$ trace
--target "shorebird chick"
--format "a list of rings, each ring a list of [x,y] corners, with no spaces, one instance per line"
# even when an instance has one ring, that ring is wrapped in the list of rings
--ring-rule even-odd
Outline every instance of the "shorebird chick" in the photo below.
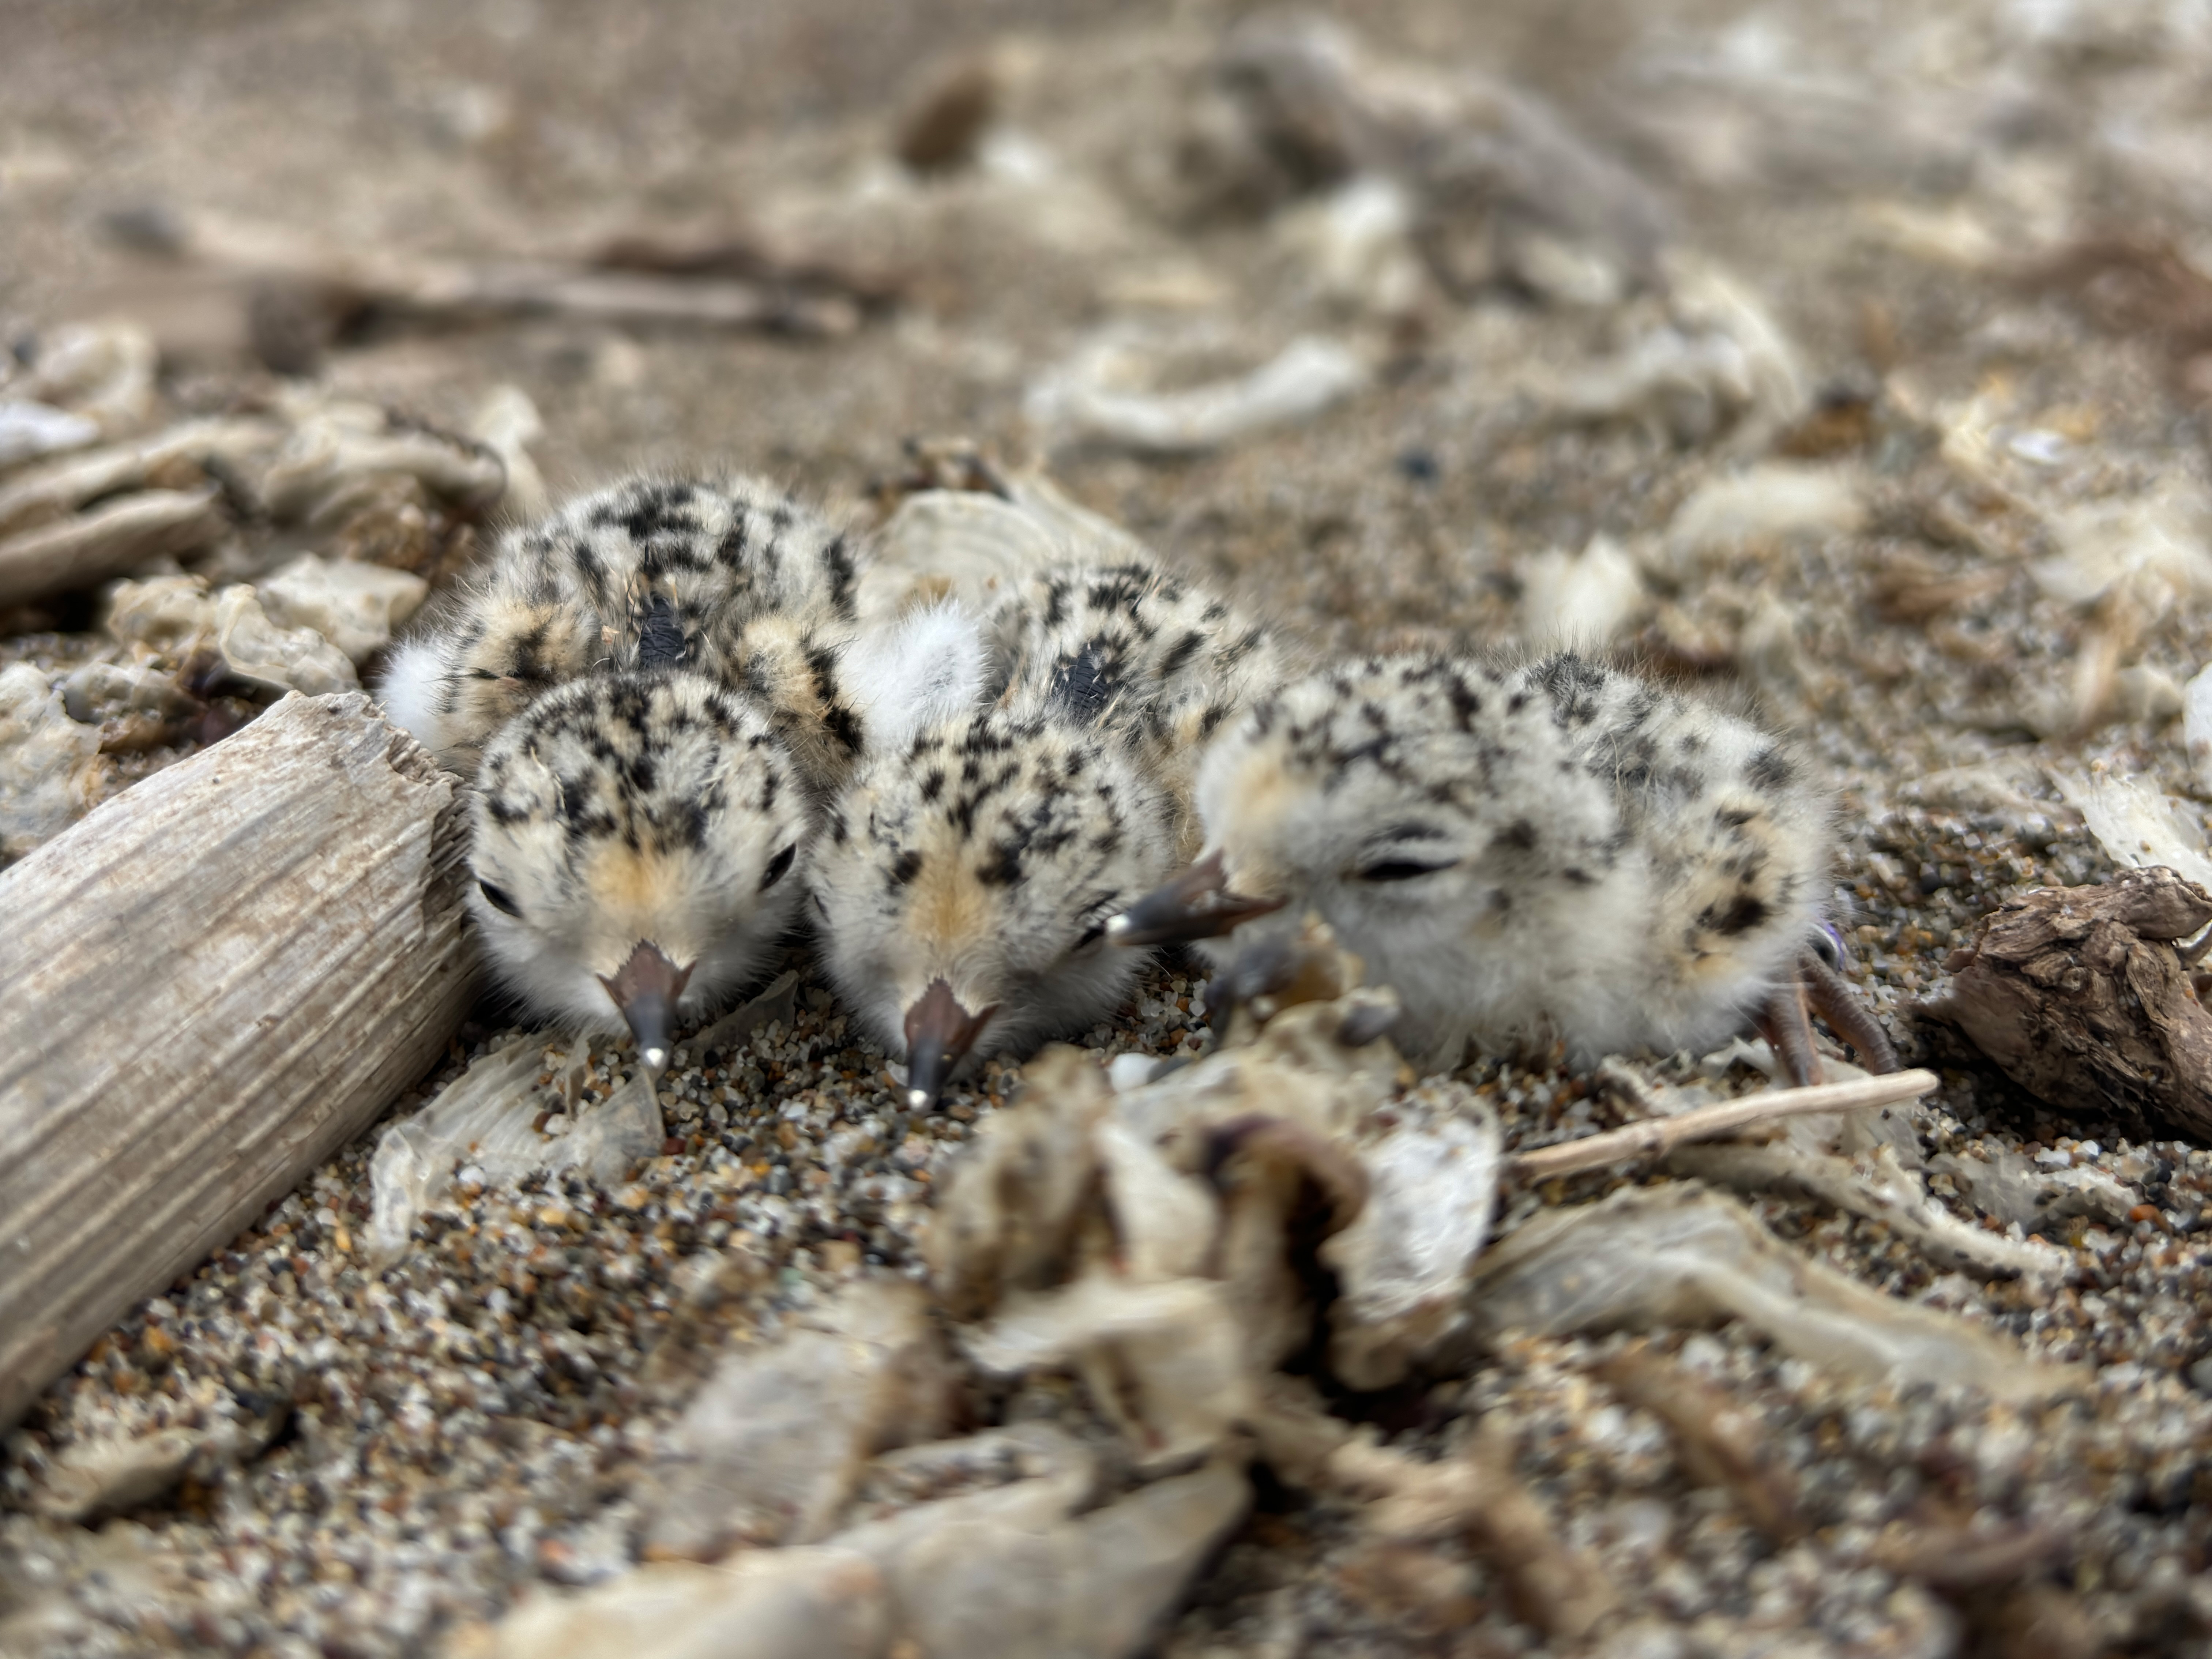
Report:
[[[1279,685],[1288,674],[1286,654],[1274,632],[1202,587],[1170,575],[1144,559],[1129,557],[1106,563],[1064,562],[1038,571],[994,611],[989,627],[1006,679],[1008,705],[1113,735],[1162,791],[1174,809],[1178,842],[1186,856],[1196,848],[1197,820],[1192,807],[1195,769],[1205,744],[1230,717]]]
[[[695,668],[757,696],[814,790],[833,788],[859,751],[858,722],[838,687],[837,660],[853,630],[860,558],[850,539],[769,484],[746,477],[705,482],[635,477],[570,501],[542,525],[508,534],[481,575],[395,653],[377,689],[386,709],[453,770],[471,776],[492,735],[550,688],[599,668]]]
[[[801,899],[810,811],[790,762],[767,718],[746,698],[693,672],[612,670],[556,686],[501,728],[484,751],[474,807],[471,908],[498,978],[526,1005],[580,1031],[632,1032],[644,1062],[656,1072],[666,1065],[672,1029],[711,1011],[756,975],[793,921]]]
[[[910,1106],[925,1109],[948,1080],[994,1052],[1023,1048],[1094,1024],[1125,1000],[1142,961],[1104,945],[1105,925],[1174,865],[1170,811],[1160,793],[1115,744],[1081,729],[994,708],[935,722],[900,749],[866,758],[830,816],[813,879],[824,963],[859,1021],[890,1052],[906,1054]]]
[[[872,716],[869,753],[832,811],[813,879],[823,960],[849,1006],[889,1051],[907,1055],[909,1105],[924,1109],[948,1081],[997,1051],[1021,1052],[1105,1018],[1127,999],[1143,963],[1134,953],[1106,948],[1104,926],[1187,856],[1177,838],[1188,812],[1188,760],[1176,748],[1231,716],[1273,647],[1268,637],[1222,604],[1139,561],[1053,567],[1024,580],[984,629],[995,664],[984,674],[980,699],[900,731]]]
[[[1401,998],[1401,1046],[1434,1069],[1457,1065],[1469,1044],[1506,1054],[1562,1041],[1577,1065],[1623,1048],[1701,1049],[1757,1024],[1800,1083],[1817,1077],[1806,996],[1876,1071],[1896,1065],[1880,1028],[1814,949],[1828,860],[1827,809],[1799,758],[1748,722],[1564,653],[1516,669],[1423,656],[1372,659],[1298,681],[1249,712],[1205,756],[1196,791],[1206,858],[1115,921],[1113,936],[1133,945],[1203,937],[1218,962],[1293,933],[1310,908]]]

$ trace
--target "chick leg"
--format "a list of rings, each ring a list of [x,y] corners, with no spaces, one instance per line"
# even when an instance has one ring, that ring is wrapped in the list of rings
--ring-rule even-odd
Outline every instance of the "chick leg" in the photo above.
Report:
[[[1816,953],[1808,950],[1801,959],[1800,969],[1803,994],[1830,1028],[1850,1045],[1868,1071],[1878,1074],[1894,1073],[1899,1068],[1896,1054],[1881,1026],[1839,974]]]
[[[1804,985],[1795,980],[1778,988],[1756,1016],[1755,1024],[1784,1066],[1792,1086],[1809,1087],[1821,1082],[1822,1072],[1808,1011]]]

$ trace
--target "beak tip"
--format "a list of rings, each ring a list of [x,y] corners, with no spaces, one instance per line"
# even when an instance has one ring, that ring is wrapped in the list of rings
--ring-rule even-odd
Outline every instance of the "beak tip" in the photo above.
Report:
[[[933,1103],[933,1091],[920,1088],[911,1088],[907,1091],[906,1096],[908,1109],[916,1112],[927,1110]]]
[[[646,1066],[653,1072],[659,1073],[666,1068],[671,1056],[668,1049],[656,1045],[645,1048],[641,1052],[641,1056]]]
[[[1109,943],[1121,944],[1135,931],[1135,925],[1126,912],[1111,917],[1105,925],[1105,937]]]

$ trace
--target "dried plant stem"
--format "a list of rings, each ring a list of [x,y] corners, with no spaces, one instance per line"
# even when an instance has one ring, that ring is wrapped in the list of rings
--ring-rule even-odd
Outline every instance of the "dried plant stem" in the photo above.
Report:
[[[1518,1155],[1510,1162],[1510,1173],[1525,1181],[1542,1180],[1600,1168],[1623,1161],[1661,1154],[1678,1144],[1720,1137],[1748,1127],[1794,1115],[1856,1110],[1899,1103],[1930,1091],[1939,1081],[1933,1073],[1917,1069],[1833,1085],[1771,1091],[1667,1117],[1650,1119],[1613,1131]]]

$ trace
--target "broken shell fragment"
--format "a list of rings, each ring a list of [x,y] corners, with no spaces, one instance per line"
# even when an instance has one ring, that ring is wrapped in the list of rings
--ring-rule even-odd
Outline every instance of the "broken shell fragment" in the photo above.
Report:
[[[29,399],[64,408],[94,422],[103,434],[119,435],[142,427],[153,412],[158,353],[153,336],[142,327],[119,320],[64,325],[38,338],[32,368],[20,389]]]
[[[505,471],[503,491],[495,506],[510,521],[529,523],[544,517],[551,505],[550,492],[526,446],[544,434],[544,421],[532,398],[518,386],[507,383],[492,388],[471,416],[467,435],[497,456]]]
[[[732,1547],[808,1544],[825,1538],[838,1520],[869,1457],[892,1447],[938,1436],[948,1425],[953,1381],[921,1287],[905,1281],[864,1279],[769,1347],[741,1349],[728,1355],[685,1411],[647,1525],[646,1548],[653,1557],[714,1559]]]
[[[339,650],[311,628],[281,628],[266,615],[252,587],[238,583],[216,594],[214,609],[215,647],[227,669],[239,678],[279,692],[295,690],[310,696],[358,689],[359,682],[352,663]]]
[[[366,404],[330,403],[305,411],[260,483],[266,510],[279,522],[335,527],[374,496],[384,482],[395,478],[414,482],[432,496],[466,514],[484,512],[499,501],[507,487],[505,467],[489,446],[398,420],[380,407]]]
[[[1648,602],[1636,562],[1612,537],[1595,535],[1577,555],[1554,549],[1532,556],[1522,568],[1521,635],[1531,648],[1561,647],[1587,649],[1600,648],[1628,628]]]
[[[85,447],[96,441],[101,434],[98,423],[84,416],[31,399],[0,400],[0,468]]]
[[[1103,562],[1152,556],[1117,525],[1070,500],[1041,473],[1004,471],[963,447],[945,456],[915,446],[927,483],[902,495],[876,538],[874,556],[860,579],[857,605],[864,629],[881,629],[915,610],[951,599],[979,616],[988,616],[1027,574],[1054,562],[1075,559]],[[942,476],[967,480],[956,485],[933,481]]]
[[[173,677],[147,663],[118,663],[97,659],[80,665],[64,678],[61,688],[64,702],[71,718],[83,723],[98,725],[111,712],[125,712],[165,716],[180,715],[193,706],[193,701],[177,685]]]
[[[230,526],[213,489],[145,490],[102,503],[81,514],[26,530],[0,540],[0,605],[14,604],[57,592],[88,588],[162,558],[186,555],[210,546],[224,535]]]
[[[491,1659],[878,1659],[891,1636],[883,1576],[867,1558],[838,1548],[796,1548],[747,1553],[725,1567],[680,1562],[652,1563],[575,1596],[542,1591],[526,1598],[484,1638],[479,1651]]]
[[[1337,340],[1310,335],[1296,337],[1269,360],[1244,374],[1171,392],[1150,388],[1160,352],[1139,350],[1130,340],[1113,337],[1097,342],[1034,383],[1025,402],[1026,415],[1050,442],[1100,442],[1148,454],[1200,453],[1269,428],[1304,422],[1369,386],[1373,373],[1360,354]]]
[[[411,617],[427,597],[429,585],[416,574],[350,560],[333,562],[305,553],[256,584],[255,592],[270,619],[280,627],[312,629],[357,666],[389,643],[396,629]]]
[[[171,575],[117,582],[109,589],[105,628],[118,641],[162,649],[185,650],[215,630],[215,605],[204,579],[192,575]]]
[[[2098,763],[2085,775],[2053,768],[2050,776],[2066,802],[2081,813],[2085,824],[2110,859],[2124,868],[2137,870],[2164,868],[2199,886],[2212,888],[2212,851],[2208,851],[2201,810],[2167,794],[2149,779],[2116,773]]]
[[[1668,277],[1663,295],[1626,307],[1621,318],[1622,342],[1611,355],[1565,375],[1540,378],[1532,389],[1551,423],[1623,423],[1642,428],[1660,441],[1686,447],[1724,438],[1725,450],[1744,455],[1761,453],[1775,435],[1800,420],[1811,401],[1811,386],[1798,353],[1768,311],[1742,284],[1718,268],[1676,252],[1665,259]]]
[[[50,1518],[65,1522],[89,1521],[151,1501],[175,1486],[201,1448],[206,1434],[194,1428],[173,1428],[130,1438],[80,1443],[59,1460],[40,1496],[37,1508]]]
[[[2186,752],[2200,792],[2212,796],[2212,667],[2207,667],[2191,678],[2183,688],[2184,738]]]
[[[1769,462],[1707,483],[1680,505],[1668,526],[1665,543],[1671,574],[1685,580],[1714,560],[1743,551],[1763,550],[1794,538],[1850,534],[1864,525],[1865,509],[1856,483],[1837,470],[1791,462]]]
[[[2024,1233],[2043,1231],[2071,1217],[2086,1217],[2112,1229],[2131,1225],[2141,1198],[2137,1192],[2096,1168],[2042,1169],[2024,1153],[1996,1151],[1984,1158],[1948,1152],[1929,1161],[1929,1172],[1947,1176],[1973,1206],[2005,1224],[2019,1226]]]
[[[488,1186],[503,1184],[538,1170],[579,1170],[604,1182],[620,1180],[635,1163],[659,1152],[665,1131],[649,1073],[641,1068],[604,1102],[577,1115],[568,1133],[548,1136],[536,1124],[545,1101],[534,1085],[544,1066],[544,1040],[526,1036],[479,1057],[423,1109],[386,1127],[370,1161],[372,1218],[368,1230],[370,1259],[386,1264],[400,1259],[420,1214],[444,1200],[459,1164],[468,1161]]]
[[[274,446],[281,433],[273,422],[258,419],[190,420],[149,437],[78,453],[15,473],[0,488],[0,534],[11,534],[63,520],[91,507],[145,490],[193,490],[208,483],[211,464],[233,475],[252,471],[252,458]]]
[[[61,831],[97,802],[105,783],[107,765],[100,757],[100,732],[71,718],[62,695],[51,689],[46,674],[31,664],[18,662],[0,670],[0,863],[17,858]]]
[[[1431,1082],[1392,1108],[1390,1127],[1364,1131],[1356,1150],[1368,1178],[1367,1202],[1350,1227],[1323,1243],[1319,1256],[1339,1277],[1341,1294],[1331,1310],[1330,1369],[1348,1388],[1368,1391],[1401,1381],[1417,1358],[1441,1348],[1464,1322],[1464,1278],[1487,1239],[1501,1173],[1502,1135],[1494,1111],[1460,1085],[1444,1079]]]
[[[2031,1360],[2010,1342],[1949,1315],[1886,1296],[1784,1246],[1739,1202],[1692,1183],[1654,1188],[1625,1188],[1595,1204],[1543,1212],[1478,1261],[1470,1290],[1472,1326],[1493,1343],[1512,1332],[1558,1336],[1745,1320],[1791,1354],[1836,1372],[1869,1382],[1965,1383],[2004,1401],[2041,1398],[2079,1387],[2083,1376],[2074,1369]]]

